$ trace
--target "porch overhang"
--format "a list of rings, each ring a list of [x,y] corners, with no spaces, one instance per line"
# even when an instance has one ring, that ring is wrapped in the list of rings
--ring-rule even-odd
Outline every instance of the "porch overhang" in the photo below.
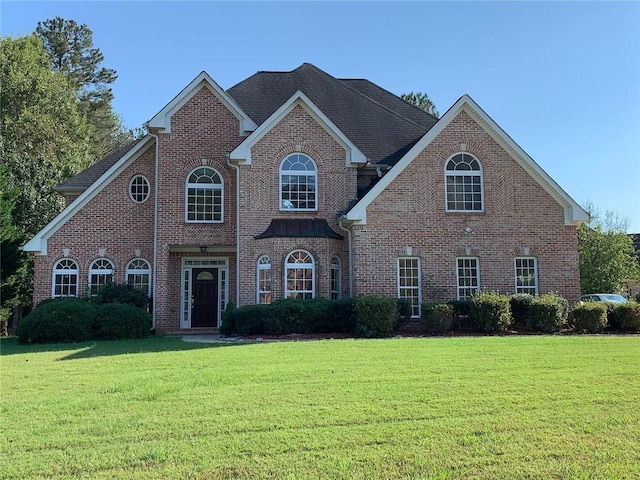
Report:
[[[204,243],[200,245],[186,245],[182,244],[178,245],[169,245],[169,252],[186,253],[237,253],[237,245],[222,245],[208,244]]]

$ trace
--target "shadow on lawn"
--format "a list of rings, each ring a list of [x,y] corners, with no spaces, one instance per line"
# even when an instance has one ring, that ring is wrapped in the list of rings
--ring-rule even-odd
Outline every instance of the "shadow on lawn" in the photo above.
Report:
[[[76,343],[44,344],[20,344],[17,338],[1,338],[0,343],[0,356],[47,352],[70,352],[58,360],[71,360],[87,358],[131,354],[148,353],[217,348],[243,345],[240,343],[205,343],[185,342],[179,337],[152,336],[148,338],[136,340],[107,340]]]

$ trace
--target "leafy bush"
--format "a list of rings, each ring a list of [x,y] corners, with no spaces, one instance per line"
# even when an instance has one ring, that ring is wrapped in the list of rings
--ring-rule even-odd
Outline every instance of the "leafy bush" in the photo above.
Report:
[[[391,335],[397,316],[397,304],[395,299],[379,295],[359,295],[355,301],[356,320],[355,331],[355,335],[362,337],[385,337]]]
[[[452,306],[453,310],[453,316],[452,329],[457,330],[470,327],[470,315],[471,305],[469,300],[454,300],[447,303]]]
[[[130,339],[143,338],[150,335],[152,323],[151,315],[143,309],[132,304],[114,303],[105,303],[97,307],[94,326],[95,337],[101,339]]]
[[[121,285],[113,283],[109,283],[98,288],[98,289],[95,295],[89,297],[90,301],[99,305],[109,303],[133,304],[137,307],[146,309],[149,302],[149,298],[147,294],[139,289],[135,288],[131,285],[127,284]]]
[[[421,308],[422,310],[422,314],[421,319],[427,333],[432,334],[442,334],[451,329],[451,327],[453,320],[453,307],[449,304],[423,304]]]
[[[475,330],[488,333],[504,331],[508,329],[511,323],[511,315],[509,301],[510,298],[497,292],[480,292],[472,297],[470,304],[470,311],[471,321]]]
[[[219,328],[219,332],[223,335],[230,335],[236,332],[235,317],[234,313],[235,309],[233,302],[229,301],[222,315],[222,320],[221,324]]]
[[[581,333],[597,333],[603,331],[607,324],[607,306],[600,302],[586,302],[577,306],[573,312],[574,319],[573,319],[575,331]]]
[[[356,321],[355,300],[356,299],[347,297],[332,302],[332,312],[331,310],[332,322],[336,332],[349,333],[353,333],[355,330]]]
[[[264,321],[269,315],[269,305],[259,305],[248,305],[237,308],[233,311],[233,315],[235,326],[235,333],[242,335],[253,335],[265,333],[264,330]]]
[[[514,324],[522,325],[526,325],[528,319],[530,306],[534,298],[532,294],[520,293],[519,294],[515,294],[510,297],[510,307],[513,320]]]
[[[263,325],[265,334],[311,333],[321,333],[335,331],[336,327],[333,323],[332,306],[332,301],[319,297],[311,299],[280,299],[273,302],[269,307],[269,315],[265,317]]]
[[[527,321],[527,328],[545,333],[559,332],[566,323],[568,312],[566,305],[568,305],[565,299],[554,293],[549,293],[533,299],[529,307],[529,315]]]
[[[397,308],[397,314],[396,321],[394,324],[394,330],[396,330],[407,324],[410,320],[412,315],[412,306],[408,299],[401,298],[396,298]]]
[[[94,320],[96,312],[96,306],[77,298],[62,298],[42,302],[28,315],[20,322],[17,334],[21,343],[73,342],[85,341],[92,338]]]
[[[631,332],[640,331],[640,303],[633,301],[623,304],[614,304],[614,308],[610,310],[607,307],[607,315],[609,327],[616,330],[626,331]]]

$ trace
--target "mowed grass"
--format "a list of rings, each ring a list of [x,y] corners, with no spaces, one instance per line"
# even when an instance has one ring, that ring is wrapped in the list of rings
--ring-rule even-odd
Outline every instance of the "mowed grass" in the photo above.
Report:
[[[229,478],[353,479],[402,478],[431,479],[640,479],[640,338],[607,336],[531,336],[521,337],[430,338],[371,340],[336,340],[230,345],[193,344],[170,338],[48,346],[20,346],[14,338],[1,342],[1,478],[177,479],[182,478],[224,479]]]

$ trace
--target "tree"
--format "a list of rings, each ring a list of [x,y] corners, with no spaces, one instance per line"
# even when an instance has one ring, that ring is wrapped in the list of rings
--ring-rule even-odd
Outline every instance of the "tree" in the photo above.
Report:
[[[53,71],[63,73],[74,88],[82,111],[93,128],[91,139],[91,153],[94,158],[101,158],[115,148],[132,139],[132,134],[123,127],[120,118],[113,112],[111,103],[113,95],[110,85],[117,79],[116,70],[100,67],[105,57],[99,49],[93,46],[93,32],[84,24],[80,25],[74,21],[58,17],[37,23],[36,34],[42,41],[47,52]]]
[[[52,72],[47,54],[40,40],[34,35],[16,38],[6,37],[0,39],[0,83],[1,87],[0,118],[2,129],[0,137],[0,158],[2,162],[0,189],[2,226],[0,230],[2,243],[2,305],[3,309],[20,306],[30,301],[30,265],[27,257],[18,252],[18,247],[28,238],[35,234],[60,212],[64,205],[62,197],[53,191],[53,187],[91,164],[88,148],[90,129],[83,114],[79,110],[73,87],[61,72]]]
[[[402,94],[401,97],[405,101],[414,105],[437,118],[439,118],[439,113],[436,108],[435,104],[431,101],[427,94],[422,92],[413,92],[413,91],[407,94]]]
[[[592,203],[587,202],[586,209],[590,213],[591,221],[578,227],[578,243],[580,278],[581,290],[583,294],[592,293],[624,293],[625,283],[630,279],[640,279],[640,268],[636,260],[632,238],[625,233],[628,227],[628,220],[614,212],[608,211],[602,216]]]

